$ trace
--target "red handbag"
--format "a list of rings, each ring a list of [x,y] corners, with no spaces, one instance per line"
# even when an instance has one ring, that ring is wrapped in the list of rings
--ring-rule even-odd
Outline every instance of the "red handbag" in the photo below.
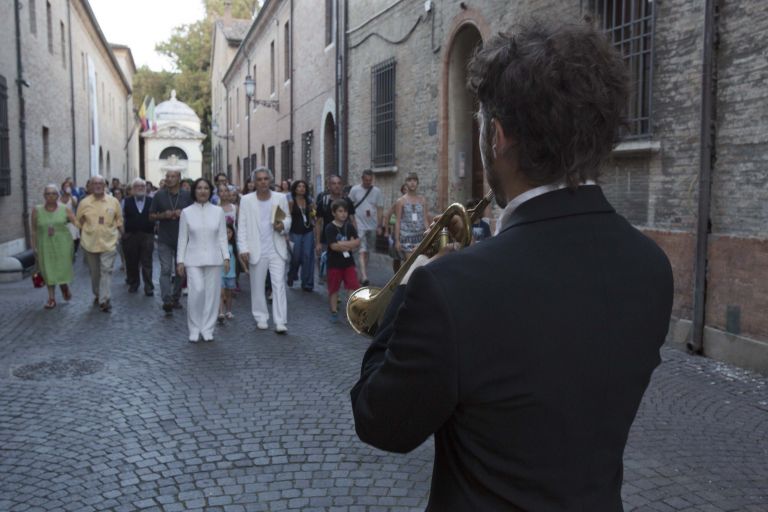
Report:
[[[36,271],[32,276],[32,281],[34,288],[42,288],[45,284],[43,277],[41,273]]]

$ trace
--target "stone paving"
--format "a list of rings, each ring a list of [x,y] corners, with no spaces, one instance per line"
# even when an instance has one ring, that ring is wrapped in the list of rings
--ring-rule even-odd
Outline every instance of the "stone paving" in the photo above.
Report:
[[[167,319],[162,315],[159,298],[127,293],[122,272],[115,272],[112,314],[104,314],[91,306],[89,284],[81,261],[76,262],[75,300],[48,312],[42,309],[46,292],[32,289],[29,279],[0,287],[0,511],[185,510],[232,511],[328,510],[333,511],[422,511],[426,503],[434,449],[431,440],[408,455],[388,454],[362,444],[354,435],[348,391],[355,381],[366,342],[343,323],[329,324],[325,296],[319,288],[312,294],[289,290],[289,335],[281,337],[270,331],[257,331],[250,315],[247,289],[235,300],[235,319],[217,330],[214,344],[187,344],[184,310]],[[665,347],[662,365],[655,373],[632,430],[625,455],[624,509],[658,511],[768,511],[768,379]],[[382,284],[389,274],[382,265],[371,278]]]

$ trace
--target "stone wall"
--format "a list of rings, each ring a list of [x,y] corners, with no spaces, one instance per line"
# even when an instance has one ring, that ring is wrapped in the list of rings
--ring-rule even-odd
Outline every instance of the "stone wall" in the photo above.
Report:
[[[350,36],[349,77],[350,95],[349,159],[352,182],[358,182],[360,170],[371,165],[371,66],[393,57],[397,61],[396,106],[396,170],[377,175],[377,183],[392,201],[407,171],[420,172],[422,189],[435,210],[466,193],[466,184],[456,178],[457,154],[461,146],[451,120],[460,97],[451,74],[453,44],[461,39],[463,25],[468,23],[485,38],[527,16],[574,20],[587,2],[532,0],[511,3],[491,0],[473,2],[435,1],[431,15],[425,15],[423,2],[387,2],[380,0],[360,0],[350,3]],[[768,155],[768,59],[763,50],[768,44],[768,12],[759,0],[720,2],[717,65],[716,137],[711,216],[712,233],[708,250],[706,325],[734,335],[733,339],[768,340],[768,274]],[[698,210],[702,64],[704,37],[704,2],[672,0],[655,3],[652,115],[652,133],[649,139],[620,145],[602,170],[601,186],[618,211],[660,244],[671,260],[675,276],[674,318],[688,319],[692,317],[696,229]],[[391,5],[384,15],[373,17]]]
[[[0,74],[5,80],[7,99],[9,138],[10,166],[11,170],[10,179],[11,191],[10,195],[0,196],[0,217],[3,221],[0,225],[0,257],[11,255],[24,250],[23,203],[23,194],[21,176],[21,157],[19,119],[19,106],[16,82],[18,74],[17,66],[14,17],[10,15],[0,17]]]
[[[328,174],[337,172],[336,168],[326,168],[324,156],[324,148],[332,146],[333,140],[326,140],[325,135],[324,124],[329,116],[337,127],[336,112],[335,63],[336,51],[336,44],[325,45],[325,3],[314,0],[295,0],[293,24],[294,38],[293,64],[294,100],[293,160],[294,170],[293,174],[296,179],[301,178],[309,182],[311,191],[314,196],[324,186],[325,178]],[[307,153],[303,152],[302,135],[312,131],[312,143]],[[307,161],[310,169],[303,169]]]
[[[25,86],[24,91],[26,111],[26,152],[29,207],[41,204],[43,187],[49,183],[60,184],[65,177],[72,177],[82,186],[90,173],[90,130],[86,66],[86,56],[93,58],[98,78],[98,98],[100,143],[104,156],[103,174],[126,181],[128,174],[126,145],[133,119],[129,110],[130,84],[125,84],[118,66],[112,59],[111,51],[100,38],[98,27],[91,22],[87,3],[80,0],[69,2],[50,2],[50,16],[45,2],[34,0],[35,23],[30,15],[32,0],[24,0],[20,13],[21,39]],[[0,215],[10,220],[0,228],[0,253],[4,244],[9,243],[17,251],[19,238],[23,236],[21,176],[18,98],[16,88],[16,32],[13,16],[3,16],[0,34],[0,71],[9,85],[9,116],[13,194],[0,198]],[[74,79],[74,99],[75,121],[73,126],[71,111]],[[44,128],[47,129],[47,146],[44,142]],[[76,160],[73,166],[73,138]],[[110,169],[105,169],[108,153]],[[69,3],[72,12],[66,11]],[[133,152],[137,146],[129,146]]]

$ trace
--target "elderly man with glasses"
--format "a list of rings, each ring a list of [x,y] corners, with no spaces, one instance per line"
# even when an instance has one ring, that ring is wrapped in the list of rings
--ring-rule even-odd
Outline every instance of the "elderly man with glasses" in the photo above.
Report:
[[[125,225],[125,233],[123,237],[123,249],[125,254],[127,281],[130,293],[137,293],[140,283],[140,274],[143,281],[145,296],[154,296],[154,287],[152,279],[152,260],[154,248],[154,223],[149,216],[153,198],[146,196],[147,189],[145,181],[139,177],[132,182],[131,195],[123,200],[123,213]]]
[[[106,182],[103,176],[92,176],[90,182],[92,193],[83,199],[79,205],[77,214],[81,229],[81,244],[90,270],[94,300],[94,305],[98,305],[103,312],[111,311],[110,294],[112,274],[118,240],[123,228],[123,219],[121,206],[118,200],[105,193]]]

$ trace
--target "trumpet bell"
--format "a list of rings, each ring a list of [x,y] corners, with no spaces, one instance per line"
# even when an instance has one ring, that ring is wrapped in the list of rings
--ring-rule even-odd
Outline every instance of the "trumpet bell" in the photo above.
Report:
[[[377,332],[379,325],[378,325],[390,301],[385,297],[387,290],[375,287],[362,287],[352,293],[347,301],[346,312],[348,320],[353,329],[359,334],[373,337]]]

